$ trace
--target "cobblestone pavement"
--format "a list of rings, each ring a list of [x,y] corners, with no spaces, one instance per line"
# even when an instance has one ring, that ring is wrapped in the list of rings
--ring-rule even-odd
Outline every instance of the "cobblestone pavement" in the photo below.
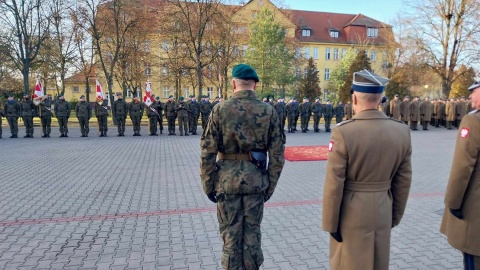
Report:
[[[220,269],[221,241],[218,234],[215,206],[203,194],[199,177],[199,135],[186,137],[161,135],[157,137],[146,136],[149,128],[142,126],[141,137],[133,137],[129,127],[125,137],[116,137],[116,128],[110,127],[108,138],[99,138],[94,127],[88,138],[80,138],[79,128],[70,128],[69,138],[58,138],[58,128],[54,128],[50,139],[40,139],[40,129],[36,127],[33,139],[9,139],[9,129],[5,127],[0,144],[0,161],[1,167],[0,188],[0,269],[76,269],[83,268],[112,269]],[[461,269],[461,254],[449,246],[439,231],[444,194],[450,168],[456,131],[432,128],[428,131],[412,131],[413,155],[413,184],[407,210],[401,224],[393,230],[390,269]],[[262,227],[265,262],[261,269],[328,269],[328,234],[321,231],[321,201],[326,162],[287,162],[275,193],[266,206]],[[327,145],[330,134],[311,132],[287,134],[287,146],[300,145]],[[24,128],[20,127],[19,138],[24,136]]]

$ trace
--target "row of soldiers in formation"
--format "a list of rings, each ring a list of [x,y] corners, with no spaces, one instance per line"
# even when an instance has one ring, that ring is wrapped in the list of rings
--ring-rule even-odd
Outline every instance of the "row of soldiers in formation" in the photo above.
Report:
[[[175,122],[178,118],[180,136],[196,135],[199,117],[201,116],[202,125],[204,129],[213,106],[223,100],[218,96],[212,104],[207,96],[203,96],[201,102],[197,102],[195,96],[191,95],[186,102],[182,96],[176,103],[170,95],[167,102],[163,103],[152,94],[153,102],[148,107],[136,97],[129,103],[125,102],[122,95],[118,94],[117,99],[112,105],[112,113],[118,128],[118,136],[124,136],[127,116],[132,120],[134,136],[140,136],[140,123],[145,111],[149,120],[150,136],[157,136],[157,126],[163,135],[163,117],[165,113],[168,125],[168,135],[175,135]],[[28,95],[24,95],[23,100],[19,103],[15,101],[13,95],[10,95],[2,111],[0,108],[0,139],[2,135],[2,117],[6,117],[11,131],[11,138],[18,138],[18,118],[22,117],[26,130],[25,138],[33,138],[33,119],[36,114],[36,107]],[[70,105],[61,94],[55,103],[49,98],[44,99],[39,103],[38,114],[41,120],[43,138],[50,138],[52,117],[56,117],[58,121],[61,137],[68,137],[68,122],[71,112]],[[75,108],[76,115],[81,129],[81,137],[88,137],[89,131],[89,121],[92,116],[92,109],[89,103],[85,101],[85,96],[82,95]],[[100,137],[107,137],[109,110],[107,100],[97,100],[94,110],[98,123]]]
[[[424,130],[428,130],[428,126],[429,124],[436,127],[444,126],[448,129],[452,129],[452,127],[458,127],[462,119],[468,112],[472,111],[472,105],[470,100],[467,100],[463,97],[458,99],[452,98],[448,100],[440,99],[435,99],[431,102],[429,97],[424,98],[422,102],[419,97],[414,97],[411,102],[409,96],[405,96],[403,100],[400,100],[398,95],[395,95],[394,99],[389,102],[385,102],[379,105],[378,109],[382,111],[387,115],[396,120],[404,122],[406,124],[410,123],[410,130],[416,130],[419,122]]]

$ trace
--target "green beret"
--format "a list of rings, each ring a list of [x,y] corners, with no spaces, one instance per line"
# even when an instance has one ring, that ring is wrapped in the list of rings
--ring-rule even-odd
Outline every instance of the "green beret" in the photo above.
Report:
[[[179,101],[183,101],[184,99],[183,95],[182,97],[181,95],[179,98]]]
[[[244,64],[239,64],[233,68],[232,75],[233,78],[247,80],[254,80],[255,82],[259,82],[259,80],[258,76],[256,72],[251,66]]]
[[[173,98],[173,95],[171,95],[167,98]]]
[[[82,95],[81,94],[80,99],[85,98],[85,97],[86,96]]]
[[[158,96],[154,99],[159,100],[161,98]]]

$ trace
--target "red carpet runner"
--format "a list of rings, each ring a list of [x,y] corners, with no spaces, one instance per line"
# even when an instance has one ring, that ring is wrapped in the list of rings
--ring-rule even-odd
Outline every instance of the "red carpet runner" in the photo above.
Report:
[[[285,159],[289,161],[312,161],[327,160],[328,151],[328,146],[295,146],[291,147],[285,147]]]

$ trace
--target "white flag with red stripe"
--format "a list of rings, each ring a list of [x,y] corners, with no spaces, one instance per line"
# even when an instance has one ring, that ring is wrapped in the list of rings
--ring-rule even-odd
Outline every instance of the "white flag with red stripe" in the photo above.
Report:
[[[145,93],[143,98],[143,102],[148,106],[149,106],[153,103],[152,98],[151,82],[146,82],[146,86]]]
[[[40,78],[37,78],[36,84],[35,86],[34,97],[32,98],[36,99],[40,98],[44,96],[44,90],[40,80]]]
[[[104,97],[104,93],[99,81],[97,79],[96,81],[96,97],[97,101],[101,100],[102,102],[105,98]]]

